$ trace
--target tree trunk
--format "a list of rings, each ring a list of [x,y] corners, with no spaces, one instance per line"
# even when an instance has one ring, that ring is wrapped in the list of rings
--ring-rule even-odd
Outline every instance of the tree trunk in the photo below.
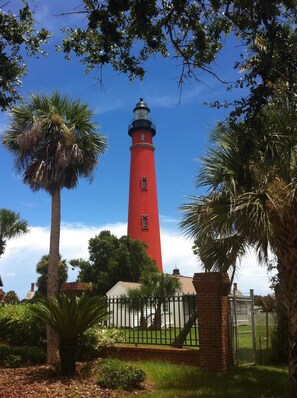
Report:
[[[155,315],[153,323],[151,329],[156,330],[160,330],[162,325],[161,318],[161,314],[162,300],[158,301],[155,312]]]
[[[297,295],[295,290],[294,298],[293,296],[290,300],[290,305],[288,313],[288,317],[289,323],[288,321],[289,343],[289,374],[288,383],[289,397],[296,398],[297,396],[297,307]],[[295,278],[295,289],[296,290],[297,282]]]
[[[60,217],[61,219],[60,211],[61,207],[60,200],[60,190],[56,190],[56,191],[52,193],[52,201],[51,224],[50,240],[49,261],[48,273],[47,294],[48,298],[55,296],[58,291],[58,269],[59,263],[60,229]],[[47,327],[47,362],[51,364],[56,364],[59,360],[58,347],[59,349],[59,340],[58,336],[51,328]]]
[[[139,327],[141,330],[145,330],[147,327],[147,322],[144,316],[143,310],[142,312],[141,310],[140,319]]]
[[[61,341],[59,346],[59,350],[61,362],[61,375],[64,376],[73,376],[75,372],[76,364],[77,345],[77,341],[75,340],[73,341]]]
[[[278,248],[278,266],[280,290],[280,295],[288,316],[289,351],[289,365],[288,388],[288,398],[297,398],[297,287],[297,251],[296,242],[292,242],[293,233],[290,237],[286,236],[286,244],[282,248]]]
[[[297,398],[297,287],[297,269],[296,265],[292,268],[290,273],[286,272],[286,276],[282,275],[287,280],[283,281],[280,281],[282,288],[282,294],[284,298],[285,308],[286,306],[288,317],[288,323],[289,345],[289,364],[288,371],[289,369],[288,384],[288,397],[293,398]]]
[[[197,308],[196,310],[190,317],[184,326],[180,333],[170,345],[174,347],[182,348],[187,336],[198,317],[198,313]]]

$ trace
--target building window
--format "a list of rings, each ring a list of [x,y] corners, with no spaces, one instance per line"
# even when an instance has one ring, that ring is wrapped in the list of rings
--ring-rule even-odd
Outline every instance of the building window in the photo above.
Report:
[[[141,218],[141,225],[142,229],[148,229],[148,216],[146,215],[142,215]]]
[[[169,312],[169,302],[168,297],[163,304],[163,311],[165,312]]]
[[[141,190],[147,190],[147,187],[148,177],[141,177],[141,181],[140,182],[141,186]]]
[[[145,141],[145,133],[143,132],[141,132],[141,141]]]

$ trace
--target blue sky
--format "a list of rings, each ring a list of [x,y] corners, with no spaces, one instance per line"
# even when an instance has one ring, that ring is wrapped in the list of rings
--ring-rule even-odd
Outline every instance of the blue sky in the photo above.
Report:
[[[55,52],[55,46],[62,38],[61,27],[70,25],[77,26],[83,22],[81,16],[57,16],[60,12],[68,11],[78,5],[79,1],[65,2],[45,0],[41,1],[35,0],[37,24],[55,32],[47,49],[49,56],[28,59],[28,76],[24,78],[21,93],[25,97],[34,92],[50,93],[55,90],[88,103],[95,114],[95,121],[99,124],[101,133],[107,136],[109,148],[101,158],[92,184],[82,179],[77,189],[62,192],[62,214],[61,251],[62,257],[68,260],[79,257],[88,258],[88,238],[93,237],[103,229],[109,229],[119,236],[126,234],[131,139],[128,135],[128,125],[133,116],[133,108],[142,96],[151,110],[151,116],[157,126],[157,133],[154,138],[163,261],[164,272],[171,272],[176,265],[185,276],[202,271],[191,250],[191,242],[183,237],[178,225],[181,216],[178,207],[187,201],[186,195],[203,193],[194,188],[195,178],[199,165],[198,158],[207,150],[208,134],[217,122],[227,117],[227,111],[214,109],[202,104],[206,101],[229,100],[240,93],[227,93],[226,87],[206,73],[198,75],[202,82],[189,81],[180,93],[177,83],[181,69],[176,61],[156,57],[144,65],[147,73],[143,81],[129,82],[127,76],[117,74],[109,67],[103,68],[103,88],[98,84],[99,70],[86,75],[82,64],[74,57],[69,61],[64,60],[63,54]],[[30,224],[30,234],[8,242],[6,251],[0,260],[0,271],[4,284],[4,290],[15,290],[22,299],[37,276],[35,272],[36,264],[43,254],[48,253],[51,197],[44,192],[32,192],[14,172],[12,156],[0,145],[1,173],[1,183],[0,206],[19,212]],[[251,256],[242,260],[237,280],[241,290],[246,293],[252,287],[258,295],[269,293],[267,272],[257,264],[255,258]],[[216,70],[224,80],[233,80],[237,78],[233,69],[233,62],[238,43],[226,41],[226,48],[216,59]],[[4,131],[9,122],[7,113],[0,113],[0,131]],[[70,271],[70,280],[75,279],[75,273]]]

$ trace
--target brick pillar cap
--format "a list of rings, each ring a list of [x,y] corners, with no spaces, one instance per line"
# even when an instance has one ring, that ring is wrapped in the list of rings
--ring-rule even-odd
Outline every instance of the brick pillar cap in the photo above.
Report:
[[[229,293],[230,284],[230,280],[227,273],[223,272],[204,272],[202,273],[195,273],[193,279],[193,284],[195,289],[198,294],[200,289],[201,290],[205,291],[213,288],[213,285],[219,285],[220,287],[219,289],[220,295],[228,295]]]

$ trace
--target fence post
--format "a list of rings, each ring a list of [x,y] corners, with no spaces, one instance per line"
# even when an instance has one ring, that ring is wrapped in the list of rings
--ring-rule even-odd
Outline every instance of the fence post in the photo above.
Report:
[[[213,272],[207,273],[194,273],[193,284],[196,290],[198,319],[200,363],[202,367],[211,370],[223,371],[233,367],[230,321],[230,310],[228,293],[229,293],[230,282],[227,273]]]
[[[252,335],[253,354],[253,361],[255,365],[257,360],[256,355],[256,331],[255,318],[254,299],[254,290],[252,289],[250,289],[251,305],[251,317]]]

